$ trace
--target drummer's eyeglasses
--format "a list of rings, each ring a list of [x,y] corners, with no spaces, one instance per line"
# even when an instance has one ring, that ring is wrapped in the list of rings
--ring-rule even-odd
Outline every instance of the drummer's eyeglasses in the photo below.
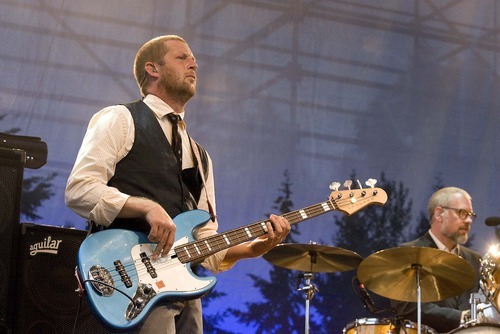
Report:
[[[452,207],[440,206],[444,209],[447,209],[455,211],[461,219],[465,220],[466,218],[470,216],[472,220],[473,222],[477,216],[477,214],[473,212],[470,212],[466,210],[462,209],[450,208]]]

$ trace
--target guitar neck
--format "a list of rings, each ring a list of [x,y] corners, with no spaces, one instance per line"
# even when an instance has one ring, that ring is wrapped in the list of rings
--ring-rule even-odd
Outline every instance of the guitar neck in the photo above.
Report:
[[[338,210],[348,215],[352,214],[368,204],[376,204],[383,205],[387,200],[387,195],[383,189],[377,188],[370,188],[366,189],[357,189],[340,191],[336,191],[332,193],[327,201],[320,203],[298,210],[287,213],[282,216],[288,219],[290,224],[295,224],[331,211]],[[174,250],[180,262],[185,263],[199,261],[208,256],[217,252],[267,234],[267,228],[266,223],[270,221],[267,219],[242,227],[231,230],[202,239],[177,246]]]
[[[177,246],[175,252],[182,263],[195,262],[217,252],[259,237],[266,234],[268,230],[266,223],[270,221],[267,219],[242,227],[238,228],[219,234],[196,241]],[[331,200],[281,215],[286,218],[290,224],[296,224],[305,220],[312,218],[330,211],[338,209],[332,199]]]

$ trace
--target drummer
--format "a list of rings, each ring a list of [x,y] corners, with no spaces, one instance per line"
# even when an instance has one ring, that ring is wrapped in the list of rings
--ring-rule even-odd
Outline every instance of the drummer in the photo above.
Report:
[[[459,327],[466,319],[469,313],[471,293],[478,292],[479,286],[480,254],[464,246],[468,239],[468,234],[476,215],[473,211],[471,197],[465,190],[454,187],[445,187],[435,192],[429,199],[428,208],[430,223],[430,229],[422,236],[412,241],[403,244],[400,246],[409,246],[430,247],[457,254],[471,264],[476,274],[473,286],[468,290],[455,297],[436,302],[421,303],[421,323],[430,327],[441,333],[449,332]],[[391,301],[392,305],[398,313],[408,320],[417,321],[417,304],[397,301]]]

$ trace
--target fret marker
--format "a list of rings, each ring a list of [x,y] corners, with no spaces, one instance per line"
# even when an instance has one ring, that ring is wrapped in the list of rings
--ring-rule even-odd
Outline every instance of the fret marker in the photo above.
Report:
[[[223,235],[224,239],[229,246],[231,244],[229,240],[225,234]]]
[[[197,253],[200,254],[201,254],[201,253],[196,243],[195,242],[194,246],[196,250]]]
[[[304,210],[300,210],[299,212],[302,218],[303,219],[309,218],[308,217],[305,211]]]
[[[183,247],[183,248],[185,251],[188,257],[191,258],[191,255],[187,248],[188,247]]]
[[[325,211],[325,212],[330,210],[330,209],[327,203],[322,203],[323,210]]]
[[[245,231],[248,237],[251,238],[252,236],[251,232],[250,231],[247,227],[245,227]]]
[[[213,251],[212,250],[210,246],[210,245],[206,239],[205,241],[204,241],[209,251]]]
[[[261,226],[265,233],[266,232],[267,234],[268,230],[266,224],[263,222],[262,221]]]

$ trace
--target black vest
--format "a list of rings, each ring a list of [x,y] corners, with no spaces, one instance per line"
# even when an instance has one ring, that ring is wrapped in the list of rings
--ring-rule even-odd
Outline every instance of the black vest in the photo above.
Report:
[[[167,139],[152,110],[140,100],[125,105],[129,110],[133,118],[135,129],[135,137],[133,145],[129,153],[117,164],[114,176],[109,180],[108,185],[116,188],[128,195],[148,198],[160,204],[172,218],[183,212],[196,208],[203,185],[197,167],[181,171],[171,146]],[[116,218],[109,228],[123,228],[136,230],[148,233],[150,228],[146,221],[141,219],[130,219]],[[199,145],[204,170],[208,170],[207,165],[208,159],[204,149]]]

